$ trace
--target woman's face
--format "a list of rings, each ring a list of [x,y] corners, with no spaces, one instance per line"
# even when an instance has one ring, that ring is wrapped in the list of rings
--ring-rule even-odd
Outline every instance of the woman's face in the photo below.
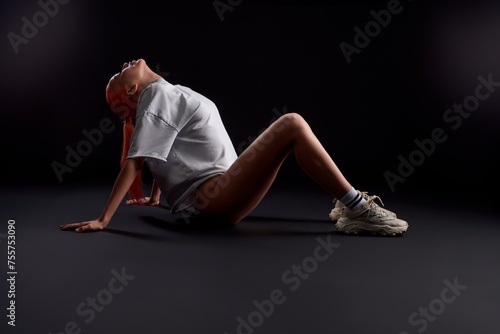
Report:
[[[132,85],[138,83],[145,68],[146,64],[143,59],[139,59],[128,62],[123,63],[120,73],[117,73],[111,78],[110,83],[113,81],[119,86],[125,86],[125,88],[129,88]]]

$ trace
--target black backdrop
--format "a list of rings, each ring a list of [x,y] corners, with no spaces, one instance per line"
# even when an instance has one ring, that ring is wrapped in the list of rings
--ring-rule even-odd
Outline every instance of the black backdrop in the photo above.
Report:
[[[135,2],[71,1],[64,4],[44,0],[2,3],[0,8],[2,85],[0,90],[2,105],[2,184],[17,186],[31,185],[56,186],[95,182],[113,182],[117,174],[121,139],[120,122],[106,106],[104,88],[111,75],[118,71],[122,63],[140,57],[170,82],[186,85],[211,98],[218,106],[235,146],[241,149],[279,113],[285,111],[301,113],[352,183],[361,189],[374,189],[383,194],[401,195],[445,196],[450,202],[461,199],[494,207],[499,159],[500,91],[494,91],[481,101],[474,97],[480,77],[500,83],[500,1],[401,1],[384,25],[368,24],[395,3],[391,1],[362,2],[296,1],[166,1],[161,3],[145,0]],[[291,157],[284,166],[277,183],[299,186],[308,180]],[[391,189],[384,174],[398,175],[399,156],[419,164]],[[367,23],[372,37],[346,59],[340,46],[342,41],[355,47],[357,26],[364,31]],[[419,152],[415,140],[428,142],[436,128],[441,128],[447,137],[426,155]],[[444,120],[447,110],[466,100],[473,110],[467,118]],[[111,120],[113,130],[95,137],[96,144],[84,146],[85,130],[94,134],[103,118]],[[82,150],[86,155],[58,177],[53,164],[67,165],[68,149]],[[38,23],[37,31],[30,30],[22,26]],[[45,3],[49,13],[43,15],[41,3]]]

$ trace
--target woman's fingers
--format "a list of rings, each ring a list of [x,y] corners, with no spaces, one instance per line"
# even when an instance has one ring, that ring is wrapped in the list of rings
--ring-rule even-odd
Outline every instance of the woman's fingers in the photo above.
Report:
[[[149,201],[149,197],[143,197],[145,198],[135,199],[131,199],[126,201],[126,204],[129,205],[143,205],[148,203]]]
[[[96,231],[104,229],[103,228],[103,227],[100,223],[96,222],[92,222],[78,227],[75,231],[79,233],[80,232]]]
[[[73,230],[83,225],[83,224],[87,224],[84,222],[82,223],[73,223],[62,225],[60,225],[60,229],[63,230]]]
[[[62,230],[76,230],[74,231],[79,232],[96,231],[101,230],[104,228],[102,224],[100,222],[96,221],[91,221],[89,222],[74,223],[63,225],[61,225],[60,228]]]

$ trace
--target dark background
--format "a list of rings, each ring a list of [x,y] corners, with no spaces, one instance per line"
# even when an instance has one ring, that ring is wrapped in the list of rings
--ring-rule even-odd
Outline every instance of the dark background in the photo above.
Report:
[[[236,147],[241,147],[272,121],[274,108],[302,114],[354,187],[388,196],[397,196],[411,200],[412,196],[432,197],[452,203],[472,203],[495,209],[495,186],[498,182],[499,156],[500,92],[495,92],[455,131],[441,119],[445,110],[472,94],[478,82],[477,77],[492,74],[493,80],[500,81],[500,3],[496,1],[401,1],[402,9],[360,53],[353,55],[349,65],[338,46],[342,41],[353,44],[355,26],[362,28],[373,18],[369,11],[386,9],[388,2],[270,1],[243,1],[219,18],[212,1],[170,1],[161,3],[145,0],[133,3],[74,0],[59,6],[58,12],[16,54],[6,35],[11,31],[20,35],[24,16],[30,19],[41,8],[36,1],[1,3],[0,26],[4,36],[0,62],[2,77],[2,184],[16,186],[29,185],[54,186],[112,182],[117,175],[121,141],[120,121],[109,110],[104,97],[105,84],[125,61],[141,58],[169,81],[191,87],[210,98],[217,104]],[[407,158],[415,148],[414,139],[427,139],[436,127],[443,127],[448,137],[421,166],[392,192],[384,177],[386,171],[397,172],[399,154]],[[96,129],[103,118],[110,118],[116,126],[70,173],[64,173],[60,183],[52,165],[54,161],[65,164],[68,145],[74,149],[84,138],[82,131]],[[299,188],[310,181],[291,158],[285,164],[276,184]]]
[[[499,323],[499,209],[497,201],[499,159],[500,91],[495,92],[455,130],[443,121],[445,111],[474,93],[480,76],[500,82],[500,1],[400,1],[403,8],[348,65],[338,45],[343,41],[353,45],[354,29],[374,20],[370,12],[386,9],[388,1],[243,1],[220,20],[212,1],[116,2],[71,0],[15,54],[7,34],[21,32],[25,15],[30,21],[41,8],[36,0],[0,3],[1,126],[0,203],[3,224],[0,233],[2,272],[0,280],[2,333],[61,333],[68,321],[76,321],[84,333],[237,333],[237,316],[246,317],[256,309],[251,302],[265,300],[274,288],[284,289],[288,299],[253,333],[415,333],[423,330],[408,320],[422,307],[429,307],[442,296],[446,280],[468,286],[465,291],[425,328],[425,333],[498,333]],[[236,147],[243,147],[275,118],[275,110],[301,113],[354,186],[381,196],[388,208],[410,223],[409,231],[401,238],[344,235],[335,231],[327,215],[333,203],[300,169],[292,157],[286,161],[275,187],[251,215],[232,228],[209,230],[182,227],[163,207],[120,206],[109,227],[98,233],[82,234],[60,231],[58,225],[98,217],[120,168],[121,124],[105,104],[104,89],[109,79],[125,61],[141,58],[169,81],[191,87],[215,101]],[[449,138],[392,192],[383,175],[387,170],[397,174],[398,156],[408,157],[416,148],[414,141],[428,139],[435,128],[443,128]],[[137,277],[88,325],[75,311],[77,305],[106,288],[114,268]],[[311,258],[320,238],[341,245],[329,259],[321,263],[296,293],[283,288],[282,272]],[[86,139],[82,131],[95,131],[103,119],[110,119],[116,127],[59,181],[52,166],[54,162],[66,164],[67,147],[74,149]],[[7,221],[16,220],[16,279],[17,327],[7,326]]]

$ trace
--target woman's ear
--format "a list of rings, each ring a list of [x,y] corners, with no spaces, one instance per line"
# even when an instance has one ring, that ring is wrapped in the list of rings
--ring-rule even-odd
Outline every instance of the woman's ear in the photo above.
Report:
[[[132,85],[127,89],[127,95],[131,95],[129,96],[135,95],[138,89],[138,85],[137,83]]]

